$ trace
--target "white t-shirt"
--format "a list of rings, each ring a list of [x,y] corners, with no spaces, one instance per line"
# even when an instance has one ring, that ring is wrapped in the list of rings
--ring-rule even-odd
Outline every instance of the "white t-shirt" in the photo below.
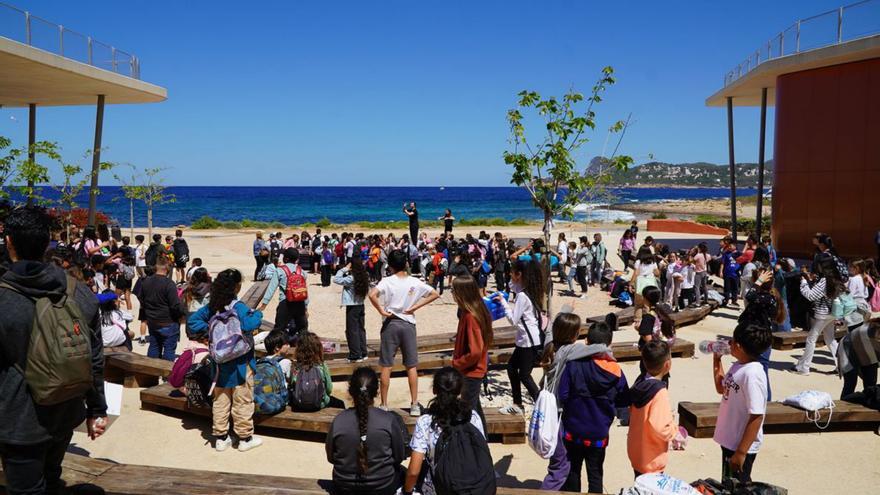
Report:
[[[416,424],[410,444],[410,448],[415,452],[424,454],[429,467],[426,474],[421,491],[422,495],[435,495],[434,485],[433,487],[432,477],[434,450],[442,431],[440,427],[434,428],[431,427],[432,416],[426,414],[419,417]],[[481,432],[485,436],[480,418],[476,412],[472,411],[470,423]]]
[[[766,414],[767,392],[767,380],[762,365],[757,361],[753,361],[744,365],[737,362],[733,364],[725,375],[722,383],[724,392],[719,408],[716,426],[713,439],[724,448],[735,451],[739,446],[750,414]],[[758,453],[763,440],[763,419],[755,440],[749,448],[748,453]]]
[[[111,324],[105,325],[102,317],[102,339],[104,347],[111,347],[120,346],[124,344],[126,340],[126,332],[128,328],[128,322],[133,321],[133,316],[126,312],[119,310],[114,310],[111,314]]]
[[[693,265],[683,265],[681,271],[682,277],[682,283],[681,287],[684,289],[690,289],[694,287],[695,277],[695,269]]]
[[[136,257],[136,267],[146,267],[145,255],[147,247],[142,243],[136,246],[135,250],[136,254],[135,259]]]
[[[567,262],[568,256],[568,244],[565,240],[560,240],[557,247],[557,251],[559,254],[559,263],[564,264]]]
[[[859,299],[866,300],[868,296],[868,292],[863,279],[861,275],[854,275],[849,278],[847,285],[848,290],[851,296],[855,299]]]
[[[534,306],[527,294],[521,291],[516,291],[516,300],[512,309],[507,300],[501,298],[501,303],[505,310],[505,315],[510,323],[516,327],[515,346],[525,348],[540,346],[540,332],[543,330],[542,325],[543,322],[538,320],[539,315],[536,314]]]
[[[346,257],[349,258],[353,257],[354,250],[355,248],[355,244],[353,241],[349,240],[345,245],[346,253]]]
[[[433,291],[432,287],[417,279],[409,276],[401,277],[395,274],[384,278],[377,284],[376,288],[380,295],[380,301],[387,312],[391,313],[399,318],[412,324],[416,324],[415,316],[403,313],[410,308],[418,301]]]

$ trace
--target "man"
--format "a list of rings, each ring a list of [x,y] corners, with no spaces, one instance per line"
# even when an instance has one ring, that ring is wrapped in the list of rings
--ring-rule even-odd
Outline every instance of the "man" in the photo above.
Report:
[[[190,259],[190,254],[187,242],[182,235],[182,230],[179,229],[175,231],[175,237],[172,243],[172,252],[174,259],[174,265],[176,269],[178,279],[178,283],[183,283],[187,281],[186,274],[186,266]]]
[[[590,248],[593,255],[593,260],[591,264],[591,272],[590,285],[594,285],[601,282],[607,255],[607,249],[603,242],[601,233],[596,233],[594,236],[594,241]]]
[[[170,263],[165,257],[159,257],[155,266],[155,273],[143,280],[136,295],[140,301],[142,314],[141,320],[146,320],[150,339],[147,354],[150,357],[174,361],[177,344],[180,336],[180,319],[185,316],[187,312],[178,295],[176,284],[169,277],[170,269]]]
[[[73,293],[75,304],[88,328],[78,327],[87,332],[91,346],[91,372],[93,383],[83,396],[70,399],[54,405],[40,405],[35,402],[20,370],[27,370],[29,348],[36,301],[46,297],[56,303],[66,300],[69,282],[73,282],[59,266],[41,261],[49,243],[50,219],[41,208],[25,207],[12,210],[6,219],[4,238],[10,262],[0,281],[0,363],[0,451],[7,492],[11,494],[32,494],[57,493],[61,486],[61,464],[75,427],[85,421],[89,435],[93,440],[104,433],[106,409],[103,388],[103,351],[96,296],[78,282]]]
[[[381,368],[380,391],[382,408],[387,410],[387,399],[393,362],[398,348],[402,351],[403,363],[406,368],[411,397],[410,415],[416,417],[421,416],[421,408],[417,401],[418,385],[417,365],[418,359],[415,312],[419,309],[439,298],[439,294],[430,286],[406,273],[407,254],[400,250],[393,250],[388,257],[388,265],[392,272],[391,276],[383,278],[370,292],[369,297],[371,303],[384,319],[380,335],[380,354],[379,363]]]
[[[411,202],[408,208],[406,204],[403,205],[403,211],[408,217],[409,223],[409,227],[410,239],[418,239],[419,226],[419,222],[418,213],[415,202]]]
[[[279,293],[279,300],[273,330],[285,331],[288,335],[294,335],[308,331],[308,316],[307,307],[309,302],[307,297],[304,301],[288,301],[286,295],[288,276],[295,276],[299,272],[300,276],[306,277],[298,265],[299,251],[293,248],[287,248],[282,255],[283,266],[270,265],[266,273],[270,283],[257,310],[264,311],[277,289]]]

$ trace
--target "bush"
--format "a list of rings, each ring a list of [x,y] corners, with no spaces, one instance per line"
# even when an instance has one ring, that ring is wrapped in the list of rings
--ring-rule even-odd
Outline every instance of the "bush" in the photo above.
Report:
[[[227,229],[234,230],[238,230],[242,228],[242,226],[240,222],[234,221],[225,221],[227,222],[222,222],[222,228]]]
[[[315,223],[316,227],[322,228],[326,228],[331,226],[332,224],[331,220],[327,217],[323,217]]]
[[[88,223],[88,209],[82,208],[75,208],[70,211],[71,215],[71,224],[83,229]],[[60,208],[52,208],[46,211],[53,222],[60,226],[64,226],[67,220],[68,211]],[[96,211],[96,223],[108,225],[112,223],[110,218],[102,212]]]
[[[732,226],[731,219],[723,217],[711,215],[697,215],[694,219],[695,222],[730,230]],[[751,218],[737,220],[737,229],[738,233],[753,233],[756,228],[756,224],[755,219]],[[771,216],[763,216],[761,235],[765,235],[770,233],[771,220]]]
[[[260,221],[247,219],[243,219],[240,223],[242,228],[248,228],[265,229],[269,228],[269,223],[264,221]]]
[[[283,223],[278,221],[274,221],[270,223],[269,224],[269,228],[276,229],[284,229],[289,228]]]
[[[528,225],[528,221],[525,219],[521,218],[517,218],[512,220],[509,222],[509,225],[514,226],[523,226]]]
[[[657,212],[652,215],[651,218],[656,220],[659,219],[668,219],[668,216],[663,212]]]
[[[191,224],[190,228],[196,230],[217,229],[222,227],[222,223],[219,221],[209,216],[203,216]]]
[[[622,218],[617,218],[612,222],[615,224],[630,224],[630,221]]]

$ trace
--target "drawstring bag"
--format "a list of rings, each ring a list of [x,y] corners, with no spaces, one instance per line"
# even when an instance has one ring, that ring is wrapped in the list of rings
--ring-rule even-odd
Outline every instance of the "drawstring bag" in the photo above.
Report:
[[[805,414],[808,420],[812,422],[821,430],[826,429],[830,424],[834,403],[830,395],[826,392],[814,390],[807,390],[785,398],[781,403],[805,410]],[[827,420],[824,426],[819,423],[822,409],[829,409],[829,414]]]
[[[541,390],[538,397],[528,424],[528,442],[530,447],[540,456],[545,459],[551,459],[557,447],[560,421],[559,412],[555,395],[546,390]]]

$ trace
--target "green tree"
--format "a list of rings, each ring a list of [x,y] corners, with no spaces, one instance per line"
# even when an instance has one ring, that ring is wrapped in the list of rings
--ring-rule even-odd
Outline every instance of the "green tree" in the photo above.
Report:
[[[572,218],[576,206],[598,187],[604,187],[615,170],[625,169],[634,162],[630,156],[614,154],[607,159],[607,167],[598,169],[578,165],[578,150],[590,140],[587,133],[596,129],[594,105],[602,101],[602,95],[608,87],[615,83],[612,67],[605,67],[588,98],[573,90],[564,95],[561,101],[554,97],[544,99],[535,91],[520,91],[517,108],[507,111],[507,121],[510,127],[512,150],[505,151],[503,156],[505,163],[513,167],[511,182],[529,191],[533,203],[543,214],[543,230],[545,245],[549,245],[553,219],[557,217]],[[533,135],[538,137],[533,141],[527,134],[524,120],[535,113],[538,120],[544,122],[543,129]],[[617,121],[608,130],[612,133],[619,133],[626,128],[626,121]],[[550,271],[550,256],[543,256],[549,283]],[[548,289],[547,307],[549,311],[550,293]]]
[[[40,185],[50,182],[49,168],[42,163],[43,159],[61,162],[61,158],[58,145],[54,142],[44,141],[35,142],[32,146],[19,148],[11,148],[12,142],[7,138],[0,136],[0,198],[9,198],[8,190],[4,187],[8,181],[18,184],[13,188],[26,198],[29,203],[46,201],[40,195]],[[35,156],[32,160],[29,156],[30,152]]]
[[[133,238],[134,221],[133,204],[135,200],[143,202],[147,211],[148,236],[152,239],[153,225],[153,208],[157,205],[176,202],[176,196],[166,193],[166,186],[160,174],[167,169],[162,167],[144,169],[143,174],[139,174],[135,166],[128,165],[132,170],[130,178],[122,178],[118,175],[113,175],[120,184],[125,198],[129,199],[130,207],[131,233]]]

